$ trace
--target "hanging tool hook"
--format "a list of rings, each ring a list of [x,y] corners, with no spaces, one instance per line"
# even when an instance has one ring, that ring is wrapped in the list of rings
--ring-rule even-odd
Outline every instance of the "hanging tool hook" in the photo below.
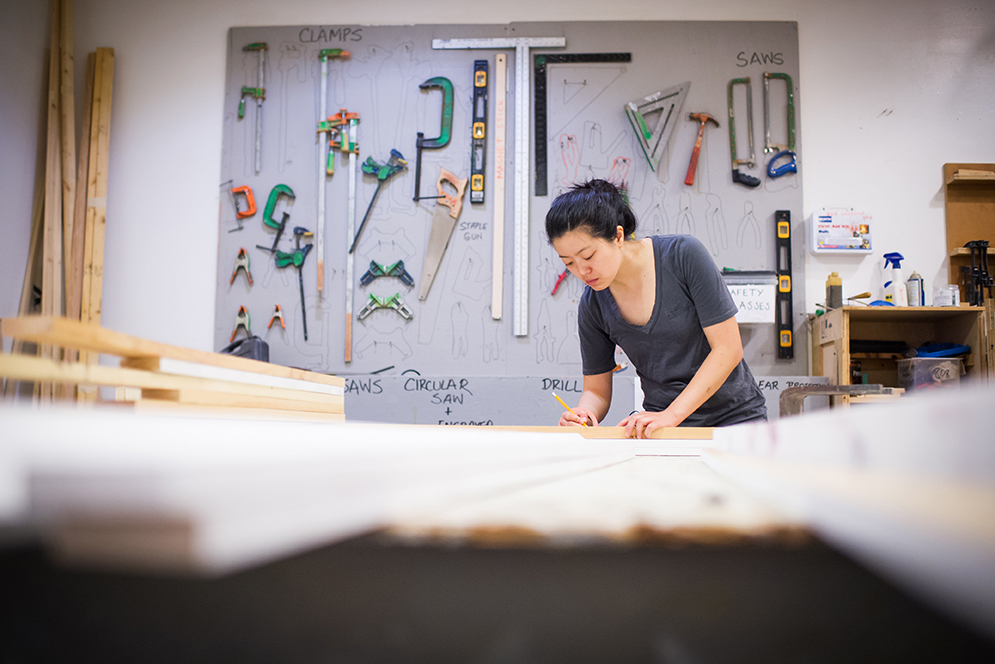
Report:
[[[417,201],[423,198],[438,198],[434,196],[420,197],[421,158],[423,149],[437,149],[445,146],[450,142],[453,117],[453,85],[449,79],[440,76],[431,78],[419,86],[421,90],[428,90],[434,88],[440,88],[443,93],[443,99],[440,135],[436,138],[425,139],[423,132],[418,132],[416,144],[415,194],[413,200]]]

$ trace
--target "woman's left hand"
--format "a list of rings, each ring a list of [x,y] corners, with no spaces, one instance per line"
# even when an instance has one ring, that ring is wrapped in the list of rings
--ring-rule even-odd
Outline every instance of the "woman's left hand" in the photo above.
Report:
[[[617,424],[625,429],[626,438],[648,438],[654,430],[666,427],[674,427],[681,423],[679,419],[665,410],[660,412],[643,411],[629,416]]]

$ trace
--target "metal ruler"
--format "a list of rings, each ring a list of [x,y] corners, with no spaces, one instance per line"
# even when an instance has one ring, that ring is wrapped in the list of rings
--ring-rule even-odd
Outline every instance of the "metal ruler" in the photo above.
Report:
[[[481,39],[433,39],[432,49],[515,49],[515,175],[514,238],[513,335],[518,336],[528,336],[528,279],[529,231],[529,172],[530,138],[529,116],[530,104],[530,48],[566,47],[566,39],[562,37],[542,38],[503,38]]]
[[[317,170],[318,174],[317,217],[315,240],[317,248],[317,300],[319,308],[323,294],[324,270],[324,243],[326,184],[326,164],[329,150],[327,131],[322,131],[322,124],[327,120],[327,105],[326,101],[327,93],[328,59],[320,54],[320,83],[318,129],[317,136],[319,141]]]
[[[503,315],[504,245],[504,222],[506,166],[506,118],[507,114],[506,103],[507,82],[506,73],[506,54],[497,54],[495,58],[495,119],[494,126],[495,146],[494,207],[493,230],[492,267],[492,320],[500,320]]]
[[[346,287],[345,302],[346,324],[344,362],[351,363],[353,295],[353,282],[355,253],[347,253],[346,268]],[[348,174],[348,195],[346,240],[345,246],[349,245],[354,235],[356,220],[356,165],[357,155],[355,151],[349,153]],[[350,143],[356,144],[358,137],[358,119],[349,119],[349,126]]]
[[[778,286],[776,296],[777,305],[778,353],[778,359],[793,359],[792,323],[793,319],[791,253],[791,237],[790,210],[777,210],[774,215],[776,236],[776,271],[778,279]]]
[[[535,196],[544,196],[548,195],[547,174],[548,131],[547,120],[547,65],[567,63],[602,63],[631,62],[631,53],[591,53],[587,54],[536,54],[535,59],[535,103],[534,118],[536,142],[535,149]]]

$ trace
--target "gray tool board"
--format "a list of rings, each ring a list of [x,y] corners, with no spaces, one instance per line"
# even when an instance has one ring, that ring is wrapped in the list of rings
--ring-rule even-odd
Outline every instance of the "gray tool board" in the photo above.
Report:
[[[568,275],[555,295],[550,294],[564,266],[546,242],[543,219],[552,199],[573,182],[598,177],[624,182],[639,223],[636,235],[690,233],[702,240],[719,266],[742,270],[775,269],[774,210],[790,210],[793,231],[795,348],[793,360],[777,360],[775,325],[742,325],[747,359],[755,375],[804,375],[807,352],[804,342],[804,246],[800,173],[771,179],[764,174],[763,72],[782,72],[792,77],[795,108],[799,105],[798,34],[795,22],[564,22],[497,25],[323,26],[233,28],[229,31],[223,141],[215,347],[227,346],[241,305],[250,313],[252,332],[268,342],[272,362],[341,375],[398,375],[411,369],[423,376],[581,376],[575,309],[584,285]],[[293,252],[295,226],[316,230],[320,49],[345,48],[352,57],[328,62],[327,115],[343,109],[360,114],[357,165],[369,157],[384,163],[395,148],[408,160],[408,168],[385,183],[356,252],[353,312],[357,316],[373,293],[383,298],[398,293],[413,317],[406,321],[393,309],[381,309],[354,323],[351,364],[344,363],[345,272],[347,248],[347,158],[337,153],[335,175],[326,178],[325,269],[323,297],[317,295],[315,251],[305,259],[302,275],[309,339],[304,341],[298,277],[294,267],[277,268],[270,254],[255,247],[273,245],[274,231],[263,224],[264,208],[273,186],[287,184],[296,195],[291,207],[280,201],[273,215],[291,214],[278,248]],[[432,50],[432,39],[563,36],[566,47],[533,49],[534,54],[631,53],[631,62],[549,63],[546,76],[548,196],[535,196],[535,140],[529,157],[528,335],[514,336],[512,322],[514,178],[515,168],[515,50]],[[461,178],[470,176],[474,60],[487,60],[490,69],[485,203],[471,204],[467,190],[461,215],[426,302],[418,302],[419,285],[435,200],[414,202],[416,135],[439,136],[443,94],[418,87],[430,77],[447,77],[454,86],[452,138],[447,146],[422,152],[421,193],[433,192],[442,166]],[[505,214],[503,319],[492,320],[491,302],[494,187],[495,55],[507,55],[507,148]],[[623,109],[624,104],[685,82],[691,83],[658,175],[651,171]],[[732,182],[727,100],[730,79],[751,77],[756,169],[742,169],[763,180],[754,190]],[[242,50],[252,42],[267,42],[261,122],[260,173],[254,173],[256,102],[247,97],[244,119],[236,115],[243,87],[257,86],[258,52]],[[714,115],[721,127],[707,127],[694,185],[683,184],[698,128],[687,116],[692,111]],[[771,139],[786,141],[787,87],[771,84]],[[402,259],[415,284],[409,288],[395,277],[380,277],[364,288],[358,282],[373,260],[386,266]],[[248,185],[253,189],[258,211],[237,227],[229,188]],[[358,224],[376,188],[376,177],[358,173],[356,203]],[[748,150],[744,87],[736,100],[736,134],[741,158]],[[240,273],[228,283],[241,247],[249,253],[253,285]],[[266,327],[276,304],[281,306],[287,326]],[[795,143],[801,166],[801,126],[797,125]]]

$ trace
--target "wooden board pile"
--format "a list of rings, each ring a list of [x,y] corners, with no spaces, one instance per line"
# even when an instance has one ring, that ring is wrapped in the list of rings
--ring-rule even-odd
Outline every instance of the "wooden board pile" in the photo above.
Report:
[[[52,9],[45,145],[45,176],[36,183],[29,249],[18,315],[37,313],[46,316],[61,316],[98,325],[100,321],[111,104],[115,53],[112,48],[99,48],[88,56],[81,133],[78,151],[75,134],[75,115],[72,0],[53,0]],[[58,384],[36,383],[34,397],[46,400],[74,397],[75,391]],[[78,359],[75,347],[59,348],[44,344],[37,348],[37,354],[52,361]],[[96,399],[96,389],[85,389],[80,392],[80,399]],[[95,363],[97,357],[84,352],[78,356],[80,362]],[[30,350],[21,339],[13,347],[15,354]]]
[[[27,316],[0,321],[3,336],[60,350],[71,347],[90,353],[95,360],[100,353],[120,357],[120,367],[56,361],[50,358],[8,354],[0,354],[0,377],[12,381],[32,381],[39,384],[100,386],[131,389],[127,402],[137,411],[200,413],[214,417],[236,417],[325,421],[344,420],[344,379],[244,358],[193,350],[150,341],[64,318],[39,316]]]

